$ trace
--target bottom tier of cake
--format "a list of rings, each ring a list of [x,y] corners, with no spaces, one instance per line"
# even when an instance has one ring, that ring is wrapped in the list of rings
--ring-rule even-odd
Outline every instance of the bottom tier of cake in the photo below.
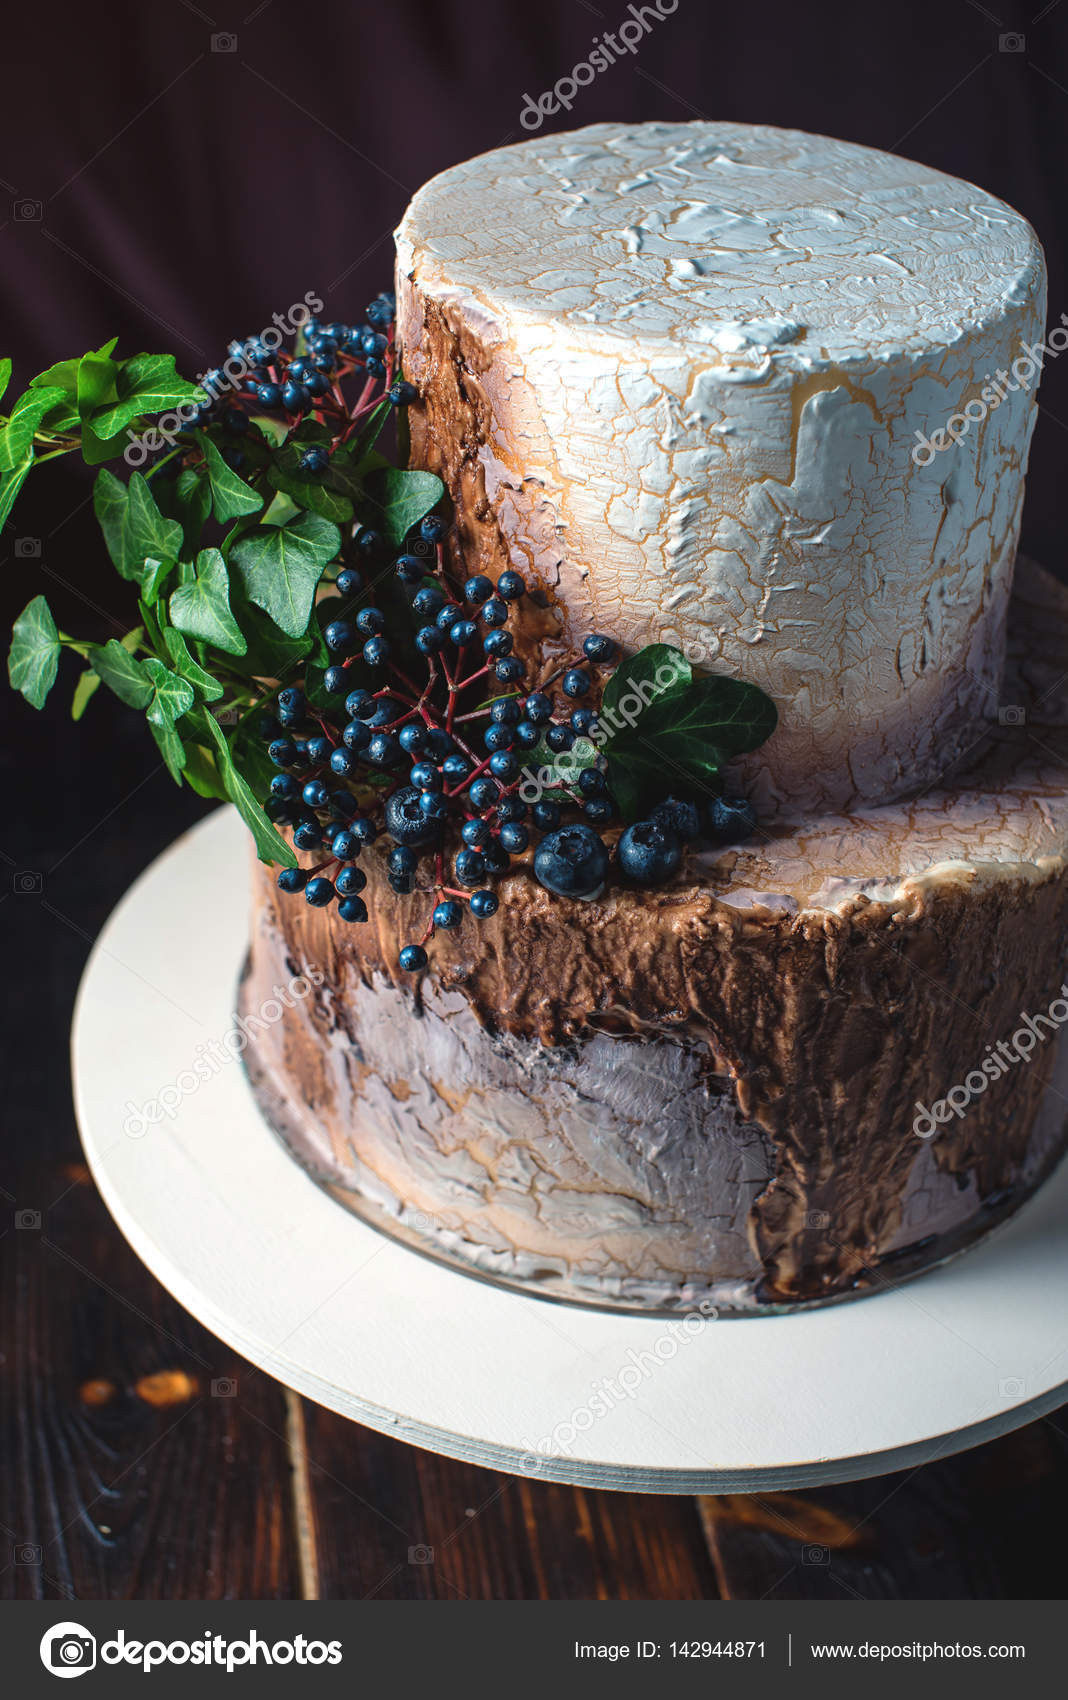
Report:
[[[968,767],[959,762],[942,787],[901,805],[781,825],[747,845],[692,854],[673,885],[650,893],[614,888],[593,904],[551,899],[524,870],[501,880],[499,915],[434,940],[430,971],[414,981],[395,969],[398,947],[416,932],[426,899],[397,900],[384,885],[384,850],[364,854],[372,923],[356,927],[277,892],[270,869],[256,868],[251,952],[242,990],[250,1075],[266,1115],[300,1162],[359,1213],[421,1248],[474,1271],[558,1298],[647,1309],[775,1310],[875,1290],[959,1251],[1016,1209],[1061,1156],[1068,1133],[1068,870],[1068,595],[1044,575],[1023,565],[1014,608],[1006,708]],[[280,985],[311,968],[319,984],[276,1021],[256,1021]]]

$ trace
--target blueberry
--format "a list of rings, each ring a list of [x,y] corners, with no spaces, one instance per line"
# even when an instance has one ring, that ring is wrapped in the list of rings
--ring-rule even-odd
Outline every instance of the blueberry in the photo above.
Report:
[[[301,383],[291,380],[287,380],[282,389],[282,400],[286,409],[291,412],[300,412],[307,406],[309,399],[308,393]]]
[[[541,736],[540,728],[528,720],[522,720],[515,728],[515,745],[522,749],[532,749],[539,743]]]
[[[477,635],[477,628],[473,622],[466,620],[459,620],[449,630],[449,638],[458,648],[472,641]]]
[[[450,734],[440,727],[433,727],[428,729],[428,749],[435,758],[441,760],[455,751],[455,744]]]
[[[587,819],[597,824],[604,824],[611,820],[615,811],[611,800],[606,797],[596,797],[585,802],[583,806],[583,812]]]
[[[457,783],[465,779],[470,771],[470,765],[466,758],[458,754],[445,756],[442,766],[443,778],[451,782]]]
[[[686,842],[697,838],[701,831],[699,812],[695,804],[687,800],[668,798],[653,809],[650,817],[653,821],[670,829],[681,841]]]
[[[525,672],[524,663],[516,656],[507,656],[496,661],[494,669],[497,680],[503,683],[517,683],[523,679]]]
[[[399,956],[399,965],[404,972],[416,972],[426,967],[428,959],[425,949],[419,945],[408,945],[401,950]]]
[[[341,570],[338,574],[336,580],[336,587],[339,593],[346,597],[357,593],[363,588],[363,579],[358,569],[349,567]]]
[[[571,749],[575,741],[575,735],[569,726],[556,724],[550,727],[546,735],[546,741],[550,749],[556,752],[563,752]]]
[[[377,636],[384,631],[386,623],[385,617],[382,611],[374,607],[366,607],[359,612],[356,618],[356,626],[361,635],[366,638]]]
[[[521,717],[521,711],[517,697],[504,697],[492,702],[490,709],[490,716],[493,721],[507,725],[514,725],[518,723]]]
[[[370,743],[372,735],[370,729],[363,721],[355,719],[346,724],[342,732],[342,741],[348,749],[354,751],[360,751],[366,749]]]
[[[420,584],[426,573],[426,564],[421,558],[410,555],[402,555],[396,560],[395,569],[398,578],[403,582],[413,584]]]
[[[705,823],[707,836],[715,843],[743,842],[752,832],[756,825],[756,813],[748,799],[737,797],[722,797],[713,799],[706,810]]]
[[[418,591],[413,599],[412,606],[415,613],[420,617],[426,619],[433,619],[445,604],[446,598],[436,586],[425,586]]]
[[[548,723],[552,714],[552,702],[548,696],[540,692],[528,694],[525,704],[525,713],[527,720],[537,725],[543,725]]]
[[[329,379],[324,371],[314,367],[303,375],[301,380],[307,393],[312,397],[318,397],[327,393],[330,388]]]
[[[334,898],[336,894],[333,883],[325,877],[318,876],[309,880],[305,888],[306,902],[315,907],[326,907]]]
[[[420,810],[426,818],[440,824],[448,815],[448,802],[444,797],[433,791],[425,790],[419,793]]]
[[[560,821],[560,808],[553,802],[541,801],[533,805],[532,816],[535,825],[543,832],[552,830],[558,826]]]
[[[369,721],[377,711],[377,699],[364,689],[356,689],[347,696],[344,704],[346,712],[350,717]]]
[[[327,647],[333,652],[346,654],[351,652],[357,639],[352,623],[343,619],[334,621],[327,625],[323,634]]]
[[[435,623],[441,630],[447,633],[451,630],[452,626],[462,618],[462,609],[456,604],[448,602],[440,608],[436,616]]]
[[[451,929],[458,927],[461,923],[463,916],[463,906],[458,900],[448,899],[438,903],[433,912],[433,923],[436,928]]]
[[[414,882],[411,874],[389,872],[387,877],[390,888],[395,894],[405,896],[411,894],[414,888]]]
[[[329,798],[328,790],[321,780],[312,780],[305,784],[302,794],[304,804],[312,810],[324,808]]]
[[[489,631],[484,638],[482,646],[486,656],[492,658],[508,655],[513,647],[513,638],[509,632],[497,629]]]
[[[608,851],[599,836],[587,825],[577,824],[563,827],[543,837],[534,856],[534,870],[536,878],[548,891],[561,896],[590,899],[598,895],[603,887],[608,867]]]
[[[484,879],[487,871],[485,857],[480,851],[465,847],[456,854],[454,865],[454,870],[458,883],[467,888],[474,888]]]
[[[301,715],[306,711],[306,700],[303,692],[298,686],[284,688],[278,695],[278,706],[280,710],[288,714]]]
[[[317,474],[326,470],[329,464],[329,454],[324,447],[316,445],[306,450],[301,456],[299,463],[300,470],[312,474]]]
[[[284,768],[293,765],[296,754],[295,746],[292,740],[281,738],[272,741],[268,749],[268,755],[273,765]]]
[[[498,800],[500,793],[500,788],[492,778],[480,777],[471,784],[469,792],[470,803],[473,808],[480,811],[488,808]]]
[[[325,670],[323,681],[323,688],[328,695],[335,696],[339,695],[344,691],[347,680],[347,675],[343,666],[333,665]]]
[[[259,385],[256,393],[259,401],[263,407],[270,409],[277,408],[282,400],[282,392],[280,387],[271,381]]]
[[[305,748],[309,762],[313,765],[322,765],[328,762],[334,746],[326,736],[319,734],[308,739]]]
[[[272,796],[285,800],[294,800],[300,793],[300,788],[295,778],[286,772],[273,776],[270,785],[270,792]]]
[[[508,616],[508,609],[506,603],[498,597],[493,597],[482,605],[481,617],[486,626],[493,627],[501,627],[506,624]]]
[[[392,386],[389,392],[389,402],[395,406],[409,406],[418,399],[418,392],[413,385],[404,380],[402,380]]]
[[[497,912],[499,905],[498,897],[492,891],[483,889],[473,892],[470,902],[470,909],[473,916],[478,919],[488,918]]]
[[[447,527],[443,519],[435,515],[427,515],[422,521],[420,527],[420,535],[424,541],[435,544],[443,539],[446,533]]]
[[[676,833],[668,826],[653,819],[635,823],[627,828],[620,839],[617,852],[621,869],[628,877],[644,885],[660,884],[671,876],[677,868],[681,859],[681,845]]]
[[[377,837],[377,829],[373,821],[364,817],[353,821],[351,828],[352,834],[360,844],[371,844]]]
[[[446,641],[446,633],[435,625],[425,625],[417,630],[415,637],[416,646],[423,655],[432,655],[438,652],[443,648]]]
[[[417,720],[405,725],[398,734],[400,744],[406,753],[417,754],[425,748],[427,743],[426,730],[423,724]]]
[[[383,665],[390,655],[390,646],[387,640],[381,636],[375,636],[368,639],[363,648],[363,658],[368,665],[375,667]]]
[[[464,586],[464,596],[466,601],[479,606],[493,596],[493,585],[489,578],[484,575],[474,575],[467,580]]]
[[[497,811],[497,818],[500,823],[521,821],[525,819],[528,812],[526,803],[518,798],[505,798],[499,803]]]
[[[353,866],[342,867],[335,879],[335,887],[339,895],[345,897],[358,895],[365,887],[367,882],[367,877],[363,870]]]
[[[465,844],[474,849],[479,849],[489,841],[491,834],[489,825],[483,819],[472,819],[465,821],[461,829],[461,836]]]
[[[388,867],[391,872],[397,873],[410,874],[414,872],[418,865],[418,857],[413,849],[409,848],[406,844],[398,844],[389,852],[388,861]]]
[[[356,546],[363,555],[372,556],[380,552],[383,546],[383,540],[380,533],[369,527],[363,527],[356,537]]]
[[[486,749],[492,752],[510,749],[514,740],[512,727],[497,723],[492,723],[486,730],[483,736],[483,742]]]
[[[353,833],[343,823],[338,823],[338,827],[330,841],[332,853],[341,861],[348,861],[358,855],[361,847]],[[366,878],[361,874],[359,884],[342,887],[340,874],[337,882],[339,890],[350,891],[360,891]]]
[[[277,885],[283,892],[291,894],[298,893],[304,888],[308,878],[306,871],[298,867],[289,867],[281,870],[277,878]]]
[[[429,762],[422,761],[413,766],[410,773],[410,783],[421,791],[440,791],[442,782],[440,774],[435,766]]]
[[[351,778],[358,770],[359,764],[356,757],[348,748],[341,747],[333,750],[329,759],[329,764],[333,773],[342,778]]]
[[[595,712],[587,707],[574,710],[570,718],[570,724],[577,736],[587,736],[596,724]]]
[[[518,600],[524,593],[526,589],[525,581],[519,573],[510,570],[503,573],[498,579],[496,589],[498,596],[509,602]]]
[[[519,763],[516,757],[508,751],[498,751],[490,757],[489,767],[491,774],[497,779],[506,783],[515,779],[520,771]]]
[[[598,768],[591,767],[582,770],[578,776],[578,788],[585,798],[602,797],[607,792],[607,781],[605,775]]]
[[[596,663],[607,663],[615,657],[617,647],[612,639],[602,634],[591,634],[583,641],[583,652],[588,659]]]
[[[502,848],[512,854],[519,854],[527,849],[529,842],[529,832],[525,825],[514,822],[507,822],[500,827],[499,840]]]
[[[387,767],[397,762],[402,754],[398,741],[391,734],[380,732],[373,735],[367,749],[367,756],[370,761],[381,767]]]
[[[567,671],[564,675],[561,683],[564,694],[571,698],[579,698],[587,694],[591,686],[591,680],[589,674],[582,669],[574,668]]]
[[[338,905],[338,913],[341,919],[348,923],[362,923],[368,920],[368,911],[367,906],[363,898],[357,895],[342,897]]]
[[[426,845],[438,837],[438,824],[421,809],[421,792],[414,786],[405,786],[392,793],[385,804],[385,821],[386,831],[396,844],[408,846]],[[397,869],[393,871],[408,871]]]

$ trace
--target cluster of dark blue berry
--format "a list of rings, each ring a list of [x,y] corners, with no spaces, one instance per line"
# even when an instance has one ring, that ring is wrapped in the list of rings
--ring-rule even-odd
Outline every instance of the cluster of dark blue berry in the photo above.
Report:
[[[361,419],[381,401],[384,388],[393,406],[408,405],[417,395],[413,387],[403,379],[394,382],[394,295],[385,291],[367,306],[364,323],[354,326],[309,318],[302,328],[304,351],[298,355],[280,347],[270,349],[258,338],[230,343],[228,353],[246,368],[236,390],[218,370],[207,372],[201,382],[213,399],[200,409],[195,425],[219,423],[237,438],[250,430],[250,412],[275,416],[288,427],[294,427],[312,412],[318,422],[334,426],[334,442],[306,447],[299,464],[305,474],[323,473],[327,469],[333,449],[353,435]],[[349,405],[340,388],[342,381],[355,375],[364,377],[365,388],[353,407]],[[241,451],[235,447],[225,456],[235,469],[242,465]]]

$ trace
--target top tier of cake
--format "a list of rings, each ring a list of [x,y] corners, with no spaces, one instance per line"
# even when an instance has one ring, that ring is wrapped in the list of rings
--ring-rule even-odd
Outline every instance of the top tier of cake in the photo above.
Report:
[[[443,172],[415,196],[397,233],[399,323],[406,369],[425,399],[412,414],[414,462],[440,470],[458,501],[464,562],[496,574],[510,563],[541,581],[568,627],[609,631],[631,647],[659,639],[680,645],[694,661],[754,680],[778,702],[781,727],[754,765],[757,799],[766,812],[884,800],[930,783],[997,710],[1005,613],[1016,543],[1044,317],[1044,262],[1025,219],[975,186],[883,153],[799,132],[702,122],[592,128],[506,147]],[[928,443],[971,403],[942,451]]]

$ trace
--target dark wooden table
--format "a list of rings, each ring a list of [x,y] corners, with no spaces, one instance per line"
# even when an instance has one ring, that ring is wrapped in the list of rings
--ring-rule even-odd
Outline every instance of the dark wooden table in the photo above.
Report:
[[[88,751],[71,756],[73,736],[58,705],[39,718],[16,703],[10,715],[1,794],[25,799],[0,830],[0,920],[5,946],[4,1136],[0,1159],[0,1458],[0,1597],[31,1599],[329,1598],[582,1599],[1064,1597],[1063,1530],[1068,1519],[1068,1413],[1062,1412],[981,1449],[890,1477],[812,1493],[702,1498],[612,1495],[502,1476],[413,1449],[314,1407],[236,1357],[193,1321],[146,1272],[110,1220],[81,1160],[70,1100],[67,1043],[73,994],[93,937],[135,874],[196,815],[159,769],[143,732],[100,692]]]

